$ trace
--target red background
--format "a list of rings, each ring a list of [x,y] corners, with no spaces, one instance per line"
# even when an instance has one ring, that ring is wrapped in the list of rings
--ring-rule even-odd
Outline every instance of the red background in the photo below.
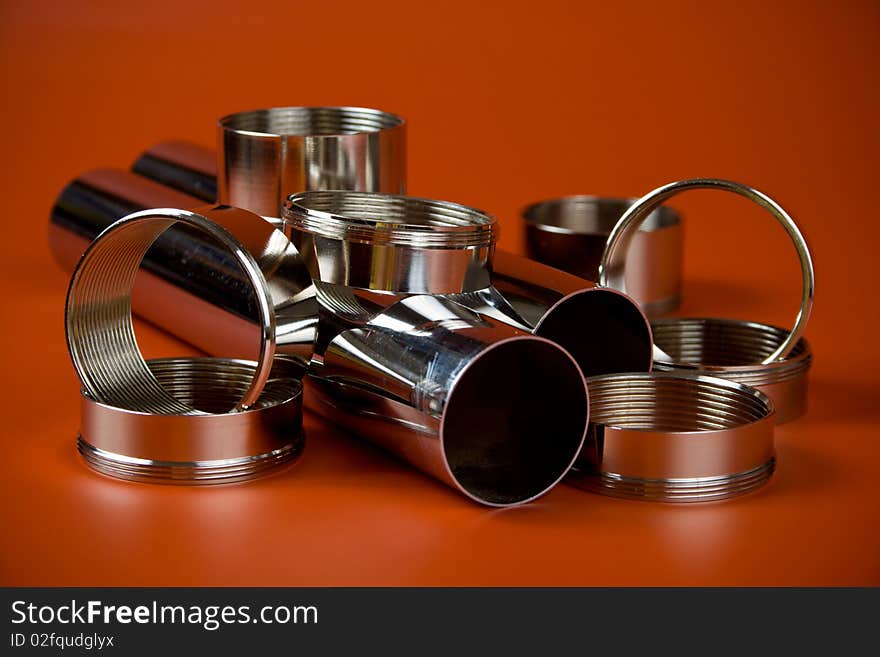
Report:
[[[0,583],[10,585],[245,585],[880,584],[880,528],[876,255],[880,230],[876,217],[880,6],[875,2],[449,2],[192,2],[122,2],[0,3],[2,193],[5,233],[0,261],[4,394],[0,472]],[[98,166],[126,167],[144,147],[166,138],[186,138],[212,146],[216,117],[234,111],[272,105],[369,105],[405,115],[410,125],[409,192],[483,207],[501,218],[503,248],[522,250],[518,210],[531,201],[562,194],[640,195],[661,184],[684,177],[719,176],[750,183],[774,197],[796,217],[811,243],[818,275],[816,310],[807,332],[815,351],[808,416],[777,430],[779,469],[771,485],[752,495],[723,503],[681,506],[608,499],[562,485],[533,505],[499,512],[481,508],[350,436],[308,419],[309,445],[299,464],[280,475],[245,485],[199,489],[121,483],[91,473],[77,458],[78,386],[63,343],[63,305],[67,276],[52,263],[46,244],[47,213],[58,191],[76,174]],[[695,192],[674,200],[687,219],[685,315],[725,315],[790,325],[798,296],[797,260],[780,227],[746,201],[718,193]],[[137,331],[146,356],[186,352],[186,346],[142,323]]]

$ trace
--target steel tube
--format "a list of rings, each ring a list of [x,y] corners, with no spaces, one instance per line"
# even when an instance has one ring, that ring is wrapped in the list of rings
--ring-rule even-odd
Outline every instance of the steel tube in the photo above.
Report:
[[[494,219],[484,213],[453,203],[386,194],[340,191],[291,194],[284,209],[285,232],[302,251],[320,290],[329,285],[347,294],[346,315],[366,322],[333,336],[328,345],[318,347],[309,375],[323,382],[321,402],[314,407],[332,421],[357,431],[474,499],[487,504],[501,506],[525,502],[546,492],[565,474],[579,450],[589,411],[582,371],[572,357],[555,343],[533,336],[464,307],[443,293],[487,287],[497,227]],[[394,302],[386,308],[364,302],[365,291]]]
[[[573,355],[587,377],[620,372],[650,371],[653,358],[653,341],[650,325],[644,313],[633,299],[620,291],[601,287],[596,284],[521,256],[496,250],[491,289],[483,293],[457,295],[453,297],[472,309],[499,317],[510,316],[510,308],[532,333],[558,343]]]
[[[81,399],[81,424],[77,442],[78,450],[87,464],[102,474],[131,481],[183,484],[218,484],[244,481],[266,474],[295,459],[302,451],[305,439],[302,429],[302,385],[278,362],[252,409],[231,414],[224,412],[237,402],[255,374],[256,362],[211,358],[166,358],[146,361],[150,370],[160,384],[191,406],[206,410],[196,414],[152,414],[128,407],[129,402],[137,406],[137,398],[125,399],[126,407],[121,407],[99,402],[83,391]]]
[[[185,141],[167,141],[154,145],[140,155],[131,168],[133,172],[194,197],[214,203],[217,198],[217,167],[216,156],[212,150]]]
[[[369,439],[478,502],[494,506],[505,506],[527,502],[550,490],[570,468],[580,450],[589,415],[588,395],[582,372],[570,355],[556,344],[497,323],[443,297],[416,294],[400,300],[360,327],[342,332],[332,340],[319,364],[313,364],[309,382],[315,390],[314,409],[331,420]]]

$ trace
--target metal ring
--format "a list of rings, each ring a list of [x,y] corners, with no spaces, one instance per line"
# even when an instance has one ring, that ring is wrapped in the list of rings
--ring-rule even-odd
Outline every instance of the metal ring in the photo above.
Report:
[[[302,427],[302,387],[289,370],[295,366],[279,359],[259,398],[249,410],[233,413],[224,412],[250,384],[257,366],[255,362],[230,359],[201,357],[197,358],[166,358],[147,361],[147,366],[159,382],[180,398],[209,411],[198,414],[153,414],[97,402],[83,390],[81,400],[81,423],[77,448],[87,464],[100,473],[127,480],[162,483],[205,484],[229,483],[254,478],[289,462],[301,453],[304,442]]]
[[[738,382],[759,389],[773,401],[778,425],[803,416],[807,407],[807,375],[812,362],[812,350],[806,338],[801,338],[793,349],[785,358],[766,365],[755,363],[782,342],[788,332],[775,326],[754,322],[716,318],[668,318],[651,320],[651,328],[656,345],[675,360],[671,362],[660,360],[654,361],[655,371],[697,371],[702,374]]]
[[[173,396],[154,376],[138,348],[132,322],[131,296],[139,267],[146,253],[157,237],[170,227],[179,223],[203,231],[234,255],[255,295],[259,316],[260,345],[259,354],[250,384],[232,410],[244,410],[257,400],[269,376],[275,353],[276,317],[268,286],[260,264],[253,254],[265,255],[275,236],[287,242],[283,235],[259,216],[236,208],[219,207],[200,209],[203,214],[175,209],[159,209],[136,212],[117,221],[100,234],[82,256],[72,277],[68,291],[65,312],[67,344],[74,367],[87,395],[98,403],[156,414],[197,414],[199,410]],[[273,261],[267,267],[279,264]]]
[[[498,234],[497,220],[484,212],[455,203],[397,195],[336,190],[300,192],[289,196],[283,210],[285,231],[301,253],[314,280],[365,289],[414,294],[451,294],[481,290],[490,285],[494,249]]]
[[[704,375],[653,372],[620,374],[588,378],[591,406],[590,426],[584,447],[569,479],[573,484],[592,491],[615,496],[671,502],[694,502],[718,500],[748,492],[768,481],[775,468],[774,441],[775,409],[770,399],[760,391],[738,383]]]
[[[700,178],[670,183],[658,188],[641,198],[625,212],[609,235],[599,267],[599,284],[625,291],[624,269],[626,253],[635,231],[646,217],[669,198],[683,191],[695,189],[715,189],[731,192],[749,199],[772,214],[784,228],[794,244],[800,261],[802,273],[802,291],[800,307],[792,330],[777,348],[759,363],[765,365],[786,357],[798,342],[808,321],[813,304],[814,286],[814,273],[812,261],[807,244],[799,228],[786,211],[767,195],[746,185],[722,179]]]
[[[218,126],[218,144],[217,197],[220,202],[248,209],[263,216],[278,217],[287,195],[303,190],[358,190],[403,194],[406,187],[406,123],[402,117],[376,109],[353,107],[278,107],[236,113],[220,118]]]

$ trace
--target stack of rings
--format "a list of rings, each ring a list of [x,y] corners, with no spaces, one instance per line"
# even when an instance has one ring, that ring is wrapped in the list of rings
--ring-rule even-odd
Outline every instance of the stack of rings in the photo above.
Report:
[[[790,215],[770,197],[746,185],[720,179],[694,179],[669,184],[655,190],[640,199],[625,212],[609,236],[599,269],[599,284],[625,291],[624,265],[627,247],[642,221],[671,196],[690,189],[714,189],[734,193],[753,201],[768,211],[784,228],[795,246],[801,267],[802,289],[800,306],[792,329],[788,331],[769,325],[748,321],[712,318],[681,318],[652,320],[655,343],[654,368],[662,371],[695,372],[755,386],[766,394],[775,404],[779,424],[802,416],[806,409],[806,376],[812,360],[811,348],[802,335],[812,310],[814,291],[814,270],[809,250],[803,235]]]
[[[783,226],[795,244],[801,265],[803,285],[800,308],[791,332],[755,322],[712,318],[652,320],[655,372],[590,377],[591,424],[584,450],[569,478],[575,485],[608,495],[672,502],[712,501],[747,493],[768,481],[775,469],[774,424],[794,419],[805,411],[806,374],[812,360],[808,343],[801,337],[813,304],[814,272],[808,247],[796,223],[773,199],[745,185],[719,179],[695,179],[668,184],[641,198],[624,213],[609,236],[599,269],[599,284],[626,292],[624,269],[627,248],[640,223],[672,195],[690,189],[718,189],[739,194],[767,209]]]
[[[129,480],[198,484],[232,482],[255,477],[295,458],[302,450],[302,388],[283,360],[275,361],[275,310],[268,281],[278,266],[279,252],[268,254],[268,246],[287,239],[256,214],[219,205],[194,212],[165,209],[136,212],[116,222],[99,235],[83,255],[73,275],[67,295],[65,319],[68,349],[82,387],[82,421],[78,446],[87,464],[102,473]],[[214,358],[182,358],[145,361],[136,343],[132,321],[131,298],[137,272],[146,252],[158,236],[176,223],[204,232],[235,257],[253,291],[259,316],[260,345],[257,361]]]

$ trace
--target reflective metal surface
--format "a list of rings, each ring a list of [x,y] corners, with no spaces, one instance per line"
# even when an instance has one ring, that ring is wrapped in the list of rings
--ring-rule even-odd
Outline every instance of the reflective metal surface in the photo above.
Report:
[[[618,220],[636,199],[620,199],[591,196],[570,196],[534,203],[523,210],[526,249],[529,257],[591,281],[598,280],[598,267],[607,239]],[[683,233],[681,218],[677,212],[667,207],[659,207],[646,218],[633,238],[627,255],[626,290],[641,306],[650,317],[674,310],[680,303]]]
[[[658,371],[696,371],[758,388],[774,402],[777,423],[785,423],[804,415],[807,405],[807,374],[812,362],[812,351],[806,339],[802,337],[785,358],[766,365],[755,365],[779,346],[789,334],[786,330],[761,323],[713,318],[651,320],[656,344],[671,358],[672,362],[656,361],[655,366]]]
[[[199,213],[170,209],[146,210],[127,215],[104,230],[86,250],[74,271],[68,292],[65,313],[68,346],[73,363],[87,395],[98,402],[156,413],[186,413],[194,410],[170,394],[156,379],[146,365],[135,340],[132,319],[131,295],[141,261],[154,241],[173,225],[178,224],[203,233],[234,259],[244,283],[252,293],[257,305],[256,339],[258,346],[258,358],[253,380],[235,408],[244,408],[255,402],[267,380],[276,352],[276,343],[290,339],[289,326],[298,338],[285,344],[301,360],[311,353],[311,344],[306,345],[298,337],[302,332],[314,337],[315,313],[314,289],[312,285],[302,286],[302,265],[298,254],[284,235],[254,213],[224,206],[200,208]],[[239,281],[216,278],[213,284],[218,293]],[[177,250],[189,261],[197,261],[202,254]],[[303,319],[300,306],[303,301],[311,314]],[[310,330],[299,331],[302,321]],[[182,317],[174,317],[173,322],[181,323]],[[188,271],[183,261],[182,276]],[[208,268],[216,264],[209,260]]]
[[[473,293],[450,295],[451,299],[477,311],[560,344],[575,358],[586,376],[629,371],[649,371],[652,363],[652,339],[650,326],[643,312],[631,298],[615,290],[598,287],[593,283],[529,259],[502,251],[495,251],[491,288]]]
[[[241,112],[220,118],[218,130],[219,162],[217,188],[219,202],[247,209],[264,216],[278,217],[286,196],[295,192],[330,189],[403,193],[406,185],[406,125],[401,117],[374,109],[351,107],[283,107]]]
[[[711,189],[731,192],[749,199],[768,211],[786,231],[795,246],[801,266],[802,282],[801,303],[792,330],[776,348],[759,362],[766,365],[786,357],[798,342],[808,321],[812,309],[814,292],[814,269],[808,246],[799,228],[786,211],[767,195],[744,184],[719,179],[701,178],[670,183],[654,190],[637,201],[623,215],[608,238],[600,264],[599,284],[623,291],[627,290],[625,273],[627,253],[630,244],[641,223],[664,202],[680,192],[695,189]]]
[[[291,461],[300,454],[304,444],[302,425],[302,387],[279,362],[267,381],[261,395],[249,410],[233,413],[224,413],[243,396],[255,374],[256,362],[213,358],[167,358],[147,361],[149,370],[160,384],[185,405],[205,410],[196,414],[151,414],[137,409],[137,396],[124,401],[136,407],[118,407],[97,402],[84,391],[81,398],[81,425],[77,448],[88,465],[103,474],[123,479],[156,483],[217,484],[247,480],[266,474]]]
[[[570,468],[581,447],[589,415],[589,403],[583,375],[572,357],[552,342],[521,333],[438,296],[415,295],[398,301],[360,328],[345,330],[332,340],[320,360],[314,361],[309,382],[314,397],[313,408],[331,421],[358,433],[477,501],[496,507],[529,502],[552,488]]]
[[[454,203],[396,195],[339,191],[312,191],[292,195],[286,200],[283,212],[286,233],[302,254],[314,278],[322,282],[397,293],[427,293],[442,294],[483,289],[489,286],[493,251],[498,232],[496,219],[483,212]]]
[[[211,354],[253,359],[257,356],[260,315],[256,296],[233,252],[223,247],[207,233],[177,225],[160,235],[147,251],[133,291],[132,303],[136,313]],[[66,186],[59,196],[50,214],[49,243],[54,256],[66,271],[72,271],[90,241],[121,217],[147,207],[194,207],[198,200],[127,172],[104,169],[87,172]],[[283,281],[274,269],[270,277],[276,325],[275,340],[277,353],[298,363],[304,372],[310,361],[317,328],[318,314],[316,292],[304,264],[297,264],[291,248],[284,247]],[[272,237],[272,248],[281,248],[282,241],[268,223],[260,221],[259,230]],[[267,266],[275,267],[271,254],[266,252]]]
[[[557,342],[572,354],[588,376],[616,372],[649,370],[652,362],[651,337],[647,319],[634,301],[616,291],[598,287],[594,283],[524,257],[496,250],[494,254],[490,287],[449,296],[459,303],[515,327],[532,332]],[[208,188],[204,178],[186,165],[192,156],[188,150],[201,147],[190,145],[178,155],[164,148],[161,173],[155,174],[156,179],[174,181],[178,189]],[[210,159],[210,150],[202,148],[200,161]],[[387,306],[395,299],[378,299]]]
[[[775,413],[771,402],[761,391],[733,382],[701,375],[672,373],[639,373],[590,378],[591,422],[584,448],[567,481],[588,490],[614,496],[670,502],[698,502],[724,499],[751,491],[767,482],[775,469],[774,438]]]

